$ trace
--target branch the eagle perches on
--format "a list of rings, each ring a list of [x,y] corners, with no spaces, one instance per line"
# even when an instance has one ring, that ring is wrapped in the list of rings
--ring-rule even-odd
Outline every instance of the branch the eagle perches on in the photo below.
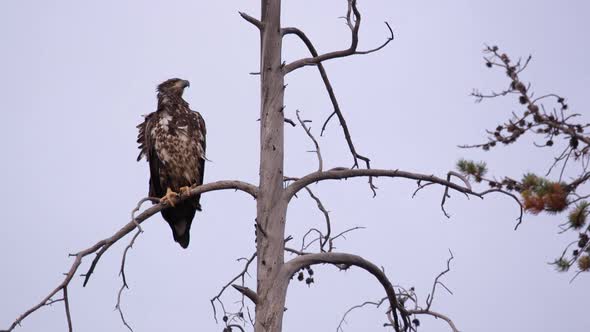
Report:
[[[0,332],[13,331],[28,316],[42,307],[58,302],[63,301],[65,305],[69,331],[73,331],[70,315],[67,290],[68,286],[78,270],[84,258],[93,253],[97,253],[86,273],[81,275],[84,279],[84,287],[87,283],[101,257],[109,248],[135,229],[138,229],[143,222],[166,207],[168,204],[162,203],[154,205],[146,210],[136,217],[133,216],[144,201],[151,200],[160,201],[157,199],[148,197],[140,200],[137,206],[132,212],[132,220],[126,224],[111,236],[101,240],[89,247],[74,254],[68,255],[75,258],[63,281],[42,300],[37,304],[26,311],[15,320],[8,329]],[[257,194],[257,187],[248,183],[240,181],[225,180],[210,183],[202,185],[191,190],[190,194],[183,197],[178,197],[180,201],[206,192],[231,189],[238,190],[245,192],[256,198]],[[62,290],[63,297],[54,301],[53,297]],[[122,277],[124,278],[124,274],[123,270],[124,264],[123,260],[121,271]],[[128,326],[123,319],[123,322]]]
[[[372,192],[376,196],[376,187],[373,183],[374,177],[402,178],[416,181],[418,185],[416,192],[428,186],[437,184],[444,187],[441,207],[446,217],[445,203],[451,191],[481,198],[493,192],[499,192],[513,197],[520,206],[519,224],[522,219],[522,208],[516,196],[498,189],[477,192],[472,189],[468,181],[461,175],[450,171],[445,178],[395,169],[372,169],[369,158],[357,152],[347,123],[339,104],[323,63],[328,60],[356,55],[367,54],[381,50],[393,40],[393,32],[389,24],[385,23],[391,35],[379,46],[366,51],[358,51],[359,34],[361,19],[356,0],[347,0],[348,6],[345,22],[351,33],[351,44],[347,49],[325,53],[320,55],[306,34],[298,28],[288,27],[280,29],[280,38],[294,34],[305,44],[311,55],[282,66],[282,76],[306,66],[317,66],[319,72],[333,107],[333,111],[326,119],[321,130],[322,135],[331,118],[336,115],[342,128],[345,139],[353,159],[352,167],[337,167],[324,171],[319,144],[297,113],[298,120],[315,145],[319,166],[317,171],[298,178],[285,178],[285,185],[279,193],[278,202],[287,206],[291,199],[301,190],[306,189],[325,216],[327,230],[325,234],[315,228],[320,235],[320,253],[306,252],[308,246],[304,246],[299,250],[284,247],[284,251],[297,256],[281,265],[277,275],[278,281],[287,284],[296,272],[303,268],[318,264],[329,264],[345,270],[353,265],[373,275],[383,287],[390,307],[387,314],[391,319],[391,325],[397,331],[415,330],[410,321],[410,315],[425,314],[444,319],[456,331],[453,322],[441,314],[429,310],[431,305],[419,312],[407,310],[401,302],[392,283],[382,269],[360,256],[347,253],[333,252],[332,241],[353,229],[342,232],[335,236],[331,236],[331,224],[327,211],[308,186],[327,180],[340,180],[359,177],[367,178]],[[124,250],[120,271],[122,285],[118,293],[117,308],[126,327],[132,330],[125,320],[120,306],[122,290],[128,286],[125,275],[125,259],[127,253],[142,230],[141,224],[166,207],[167,203],[161,202],[156,198],[147,197],[141,200],[133,211],[131,220],[111,236],[101,240],[90,247],[71,255],[74,261],[62,282],[42,300],[19,316],[6,331],[12,331],[28,316],[39,309],[57,302],[64,302],[69,332],[73,330],[69,306],[68,287],[86,256],[96,253],[86,273],[81,275],[84,279],[84,286],[88,283],[103,254],[114,244],[133,231],[138,230]],[[245,192],[255,199],[259,199],[260,187],[241,181],[224,180],[208,183],[192,188],[190,192],[178,197],[179,202],[208,192],[222,190],[233,190]],[[233,282],[247,273],[248,266],[258,257],[256,252],[248,260],[241,273],[224,286],[218,294],[211,300],[215,316],[215,301],[220,301],[220,297]],[[232,285],[235,289],[248,298],[257,306],[261,300],[256,292],[242,285]],[[244,13],[239,14],[263,33],[266,23]],[[157,203],[136,216],[134,215],[147,200]],[[233,327],[242,328],[224,319],[229,330]],[[451,181],[453,175],[463,182],[458,184]],[[365,163],[366,168],[360,168],[359,159]],[[257,224],[257,231],[265,232],[262,226]],[[60,291],[63,298],[53,299]],[[326,251],[325,243],[330,243]]]

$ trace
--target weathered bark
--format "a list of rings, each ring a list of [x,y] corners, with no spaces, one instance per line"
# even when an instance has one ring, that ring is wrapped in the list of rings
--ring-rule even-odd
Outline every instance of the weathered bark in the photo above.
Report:
[[[281,0],[262,0],[261,20],[262,24],[261,37],[261,61],[260,65],[261,85],[260,144],[261,148],[260,161],[260,187],[257,203],[257,287],[258,301],[256,308],[255,332],[281,332],[284,306],[288,281],[279,280],[279,273],[284,263],[284,235],[287,204],[283,196],[284,118],[283,110],[284,90],[284,76],[281,60],[282,37],[280,28]]]

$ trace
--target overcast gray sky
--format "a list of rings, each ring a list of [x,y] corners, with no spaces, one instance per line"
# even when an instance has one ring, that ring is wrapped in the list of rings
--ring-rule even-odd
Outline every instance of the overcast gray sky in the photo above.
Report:
[[[0,1],[1,74],[0,169],[3,176],[0,233],[0,328],[4,328],[57,285],[72,262],[67,256],[111,234],[128,221],[131,208],[147,193],[148,164],[137,163],[136,126],[156,106],[155,85],[172,76],[192,81],[184,97],[206,119],[208,130],[206,181],[237,178],[257,184],[259,79],[247,73],[258,70],[258,33],[237,15],[238,9],[259,16],[259,1]],[[476,104],[467,96],[473,87],[486,91],[507,86],[502,72],[485,69],[480,56],[484,43],[496,44],[514,57],[534,54],[533,61],[523,78],[532,81],[537,93],[556,92],[567,96],[571,109],[586,115],[590,52],[587,41],[590,7],[587,1],[405,1],[359,0],[362,13],[361,48],[371,48],[386,39],[385,19],[392,25],[397,39],[378,54],[331,61],[326,66],[360,152],[373,158],[373,166],[444,175],[460,157],[487,160],[492,173],[517,177],[525,171],[545,172],[551,157],[523,143],[487,153],[459,150],[456,145],[484,141],[486,128],[493,128],[518,106],[512,99]],[[435,276],[443,269],[450,248],[456,257],[444,282],[455,294],[437,293],[433,308],[452,317],[461,331],[589,331],[590,279],[584,274],[570,285],[571,274],[557,274],[547,262],[553,260],[574,235],[556,235],[562,216],[527,216],[520,230],[512,231],[519,209],[506,197],[496,196],[480,201],[453,194],[447,208],[453,217],[448,221],[439,210],[442,188],[430,187],[412,199],[415,182],[378,178],[379,194],[373,200],[364,179],[322,184],[313,187],[331,213],[335,232],[359,225],[368,227],[337,243],[338,250],[360,254],[383,267],[395,284],[414,287],[424,300]],[[213,319],[209,299],[243,267],[236,259],[253,254],[255,201],[241,193],[217,192],[202,196],[204,211],[195,217],[189,250],[180,250],[159,214],[148,221],[128,258],[127,277],[131,287],[122,300],[128,320],[136,331],[221,331]],[[345,309],[364,301],[379,299],[384,294],[372,278],[355,269],[340,273],[329,267],[318,267],[312,288],[294,281],[289,290],[284,331],[334,331]],[[117,273],[126,238],[105,255],[86,289],[77,278],[69,288],[74,326],[78,331],[126,331],[113,308],[120,283]],[[306,31],[320,52],[344,48],[350,43],[347,28],[339,18],[346,12],[345,0],[315,1],[283,1],[283,25],[297,26]],[[316,134],[332,107],[314,68],[307,68],[287,76],[286,115],[292,119],[299,108]],[[310,143],[301,128],[286,127],[286,175],[300,176],[316,168]],[[324,224],[314,202],[302,195],[290,206],[287,230],[299,242],[307,227]],[[332,122],[320,142],[327,167],[352,165],[338,123]],[[62,304],[34,313],[17,332],[67,330]],[[364,309],[350,315],[345,331],[383,331],[384,309]],[[288,61],[307,54],[296,39],[286,38],[283,57]],[[442,321],[423,319],[423,331],[449,331]],[[238,295],[229,291],[224,299],[229,310],[237,310]],[[255,289],[253,277],[246,282]]]

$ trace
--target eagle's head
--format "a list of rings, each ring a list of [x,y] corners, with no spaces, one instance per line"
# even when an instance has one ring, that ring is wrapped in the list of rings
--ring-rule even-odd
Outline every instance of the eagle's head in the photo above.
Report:
[[[164,95],[169,96],[182,97],[183,92],[185,88],[191,86],[189,81],[177,78],[173,78],[167,80],[160,84],[157,88],[158,93]]]

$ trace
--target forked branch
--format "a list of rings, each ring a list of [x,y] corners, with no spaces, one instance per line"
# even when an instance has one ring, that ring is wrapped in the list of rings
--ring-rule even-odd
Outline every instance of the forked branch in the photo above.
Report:
[[[323,124],[320,136],[322,135],[329,121],[335,114],[338,118],[350,151],[353,157],[353,168],[359,168],[358,159],[362,160],[366,164],[366,168],[370,169],[370,159],[367,157],[358,153],[352,140],[349,128],[340,108],[327,74],[322,62],[326,60],[340,57],[344,57],[356,54],[366,54],[378,51],[384,47],[394,39],[393,31],[387,22],[385,23],[390,33],[390,37],[380,46],[368,51],[357,51],[358,41],[359,38],[358,33],[360,28],[361,16],[356,4],[356,0],[348,0],[348,8],[346,16],[344,18],[351,31],[351,44],[349,48],[345,50],[332,52],[321,55],[319,55],[316,49],[311,41],[304,32],[297,28],[292,27],[282,28],[282,36],[293,34],[299,37],[307,47],[312,57],[298,60],[285,66],[285,73],[287,73],[301,67],[311,65],[316,65],[318,69],[323,81],[334,109]],[[373,177],[368,178],[369,186],[375,197],[377,188],[373,183]]]
[[[317,65],[327,60],[359,54],[367,54],[375,52],[381,49],[394,39],[393,31],[387,22],[385,23],[390,33],[390,35],[383,44],[373,49],[365,51],[357,51],[359,36],[359,32],[361,21],[361,14],[357,7],[357,0],[348,0],[349,5],[349,9],[345,18],[351,31],[351,44],[346,50],[335,51],[323,54],[297,60],[285,66],[284,69],[285,74],[289,73],[299,68],[306,66]],[[284,30],[285,35],[288,30]]]
[[[330,119],[335,115],[338,117],[341,126],[348,146],[353,158],[353,164],[352,168],[358,168],[358,161],[359,159],[365,162],[367,168],[370,169],[370,159],[367,157],[358,153],[353,142],[348,125],[340,107],[334,91],[324,66],[320,61],[317,65],[320,75],[327,91],[331,102],[333,106],[333,111],[327,118],[322,127],[320,136],[322,136]],[[313,57],[319,57],[318,53],[310,39],[309,39],[304,32],[297,28],[290,27],[282,29],[283,35],[293,34],[299,37],[306,46]],[[369,185],[375,197],[376,194],[376,188],[373,183],[371,176],[369,179]]]
[[[315,150],[310,152],[315,152],[317,156],[318,160],[318,171],[322,171],[323,169],[323,160],[319,144],[316,139],[311,132],[311,128],[307,127],[306,122],[309,122],[301,119],[299,110],[297,110],[296,113],[297,118],[302,127],[305,131],[308,136],[312,141],[315,147]]]
[[[238,260],[245,260],[246,262],[243,268],[239,274],[238,274],[223,286],[216,296],[210,299],[211,304],[213,309],[213,315],[216,322],[217,322],[217,309],[215,304],[216,300],[220,305],[223,311],[224,317],[228,315],[221,297],[224,293],[226,289],[230,286],[239,291],[243,296],[247,296],[253,303],[257,304],[257,297],[256,293],[252,291],[248,292],[249,288],[244,286],[245,277],[248,272],[249,267],[254,260],[257,256],[257,252],[254,252],[249,259],[243,258]],[[236,280],[241,279],[242,286],[232,285]]]
[[[417,181],[438,184],[444,186],[445,190],[441,204],[444,213],[448,216],[444,208],[449,189],[469,195],[478,197],[483,199],[486,195],[497,192],[513,198],[517,203],[520,209],[517,226],[522,222],[523,212],[523,206],[515,195],[506,191],[495,188],[479,192],[473,191],[468,183],[464,185],[459,185],[450,181],[451,175],[457,176],[465,182],[464,178],[454,172],[449,173],[446,180],[435,176],[398,170],[372,169],[350,169],[342,167],[338,167],[327,171],[311,173],[295,181],[288,186],[284,192],[285,198],[288,201],[303,188],[311,184],[327,180],[339,180],[357,177],[378,177],[401,178],[412,179]],[[423,185],[420,189],[426,185]]]
[[[126,327],[132,332],[134,332],[132,328],[126,320],[121,304],[122,294],[125,288],[129,288],[125,272],[126,261],[128,252],[133,246],[136,240],[143,231],[141,226],[137,223],[137,231],[131,239],[129,243],[125,248],[122,257],[119,273],[121,277],[122,283],[117,295],[117,302],[115,308],[119,313],[121,320]],[[137,206],[132,212],[132,221],[136,220],[135,217],[135,212],[139,211],[143,202],[145,201],[152,200],[153,202],[153,198],[148,197],[140,201]]]
[[[370,168],[370,160],[357,152],[351,137],[350,131],[342,112],[325,68],[321,62],[317,66],[321,77],[327,91],[334,110],[323,124],[320,136],[322,136],[328,121],[335,115],[337,115],[350,151],[354,160],[353,168],[358,166],[358,158],[366,162],[368,168]],[[300,30],[296,28],[291,27],[283,29],[283,35],[293,34],[299,37],[304,43],[312,55],[313,56],[319,56],[314,46],[307,36]]]
[[[393,313],[394,323],[394,327],[396,331],[405,331],[410,325],[407,312],[398,301],[393,285],[383,271],[379,267],[362,257],[353,254],[328,252],[303,255],[295,258],[286,263],[282,268],[280,273],[283,280],[288,280],[298,271],[303,268],[313,265],[322,264],[332,264],[342,269],[342,267],[356,266],[368,272],[376,278],[383,287],[387,296],[391,308]],[[402,321],[400,324],[400,317]]]
[[[84,285],[86,285],[98,262],[102,254],[114,244],[138,227],[143,222],[166,207],[167,203],[159,203],[147,209],[135,218],[119,229],[116,233],[109,237],[101,240],[90,247],[70,255],[75,258],[63,281],[42,300],[19,316],[6,331],[10,332],[31,314],[41,308],[54,302],[52,299],[58,292],[63,291],[64,295],[63,299],[66,307],[66,314],[68,321],[68,325],[71,325],[71,320],[67,298],[67,288],[85,257],[93,253],[97,253],[87,273],[83,275],[85,278]],[[223,180],[206,184],[193,188],[189,193],[178,198],[181,201],[200,194],[213,191],[230,189],[239,190],[247,193],[256,198],[258,189],[255,185],[240,181]],[[145,198],[140,201],[141,203],[147,200],[154,200],[154,198]]]
[[[440,281],[440,278],[450,271],[450,263],[454,257],[449,249],[450,256],[446,265],[446,269],[438,274],[433,283],[432,290],[426,300],[426,307],[424,308],[419,305],[417,296],[414,287],[407,289],[400,286],[395,286],[398,302],[406,309],[406,313],[413,316],[412,325],[408,327],[410,331],[417,331],[420,323],[416,316],[419,315],[425,315],[444,320],[454,332],[459,331],[452,320],[447,316],[438,312],[433,311],[430,309],[434,298],[434,294],[438,285],[442,286],[445,289],[451,294],[453,293]],[[343,325],[346,321],[347,316],[353,311],[368,306],[372,306],[379,308],[389,297],[384,297],[377,301],[368,301],[350,308],[345,312],[339,324],[336,329],[337,332],[344,332]],[[389,323],[385,326],[395,326],[395,321],[390,308],[386,313]]]

